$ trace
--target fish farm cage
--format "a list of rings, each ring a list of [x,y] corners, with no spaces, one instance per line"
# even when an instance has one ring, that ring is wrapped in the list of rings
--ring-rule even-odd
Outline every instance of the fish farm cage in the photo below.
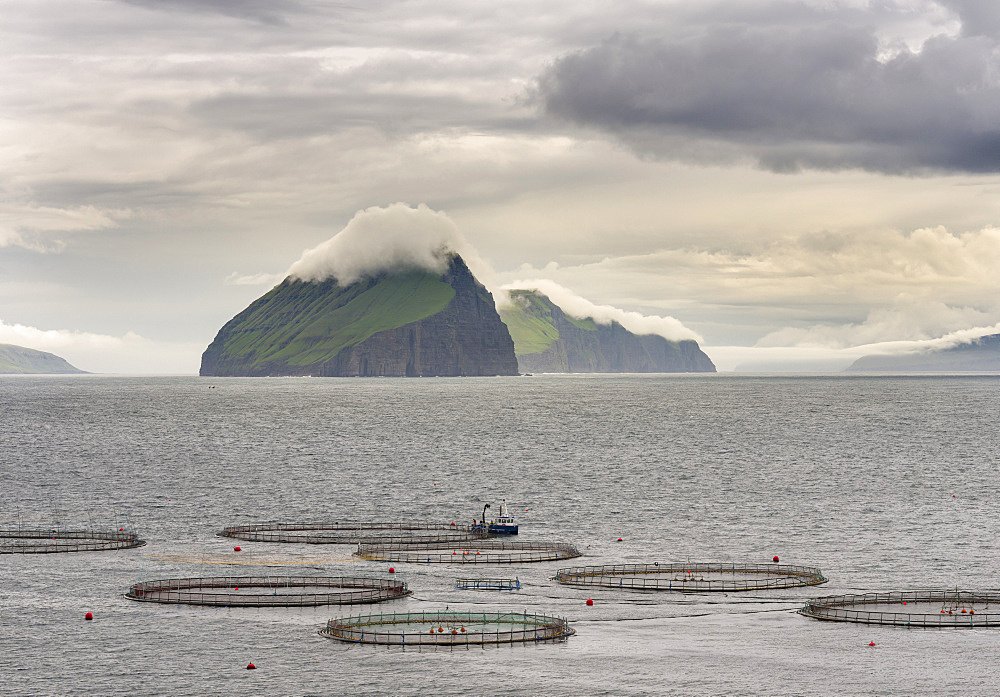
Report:
[[[169,579],[140,582],[131,586],[125,597],[135,601],[222,607],[297,607],[375,603],[404,597],[411,594],[405,583],[389,579],[354,577],[296,576],[223,576],[218,577]]]
[[[822,584],[828,581],[818,568],[791,565],[765,564],[673,563],[657,563],[648,564],[629,564],[567,568],[558,570],[555,577],[558,582],[569,585],[660,591],[695,592],[727,592],[781,589]]]
[[[529,542],[494,539],[483,539],[463,542],[421,543],[407,544],[385,543],[360,543],[355,555],[367,560],[380,561],[423,563],[485,563],[504,564],[563,560],[582,556],[573,544],[554,542]]]
[[[478,579],[456,579],[455,588],[461,590],[520,590],[521,586],[519,579],[495,578],[482,578]]]
[[[367,644],[410,646],[463,646],[536,643],[562,640],[574,634],[566,619],[538,614],[491,612],[465,612],[442,611],[434,612],[378,614],[362,615],[330,620],[320,634],[340,641]]]
[[[223,529],[218,536],[250,541],[285,543],[326,544],[356,544],[366,542],[384,542],[398,544],[413,542],[431,543],[480,539],[486,536],[482,533],[473,531],[470,525],[451,523],[373,522],[335,522],[322,523],[258,523],[230,526]]]
[[[145,541],[138,538],[136,533],[122,529],[118,531],[94,530],[26,529],[0,529],[0,554],[34,554],[105,551],[139,547],[145,545]]]
[[[919,590],[830,596],[811,600],[797,613],[820,620],[925,628],[972,628],[1000,626],[1000,591],[978,592],[952,590]]]

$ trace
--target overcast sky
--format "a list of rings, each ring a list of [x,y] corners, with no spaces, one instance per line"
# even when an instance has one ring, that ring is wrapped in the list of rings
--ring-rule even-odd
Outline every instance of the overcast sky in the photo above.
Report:
[[[364,208],[402,202],[444,213],[493,272],[493,283],[540,279],[555,282],[594,303],[675,320],[703,339],[702,346],[723,370],[778,358],[785,367],[844,366],[856,354],[1000,329],[1000,4],[969,0],[883,0],[603,2],[226,0],[0,0],[0,341],[53,351],[86,371],[194,374],[202,352],[223,324],[271,287],[305,250],[323,244]]]

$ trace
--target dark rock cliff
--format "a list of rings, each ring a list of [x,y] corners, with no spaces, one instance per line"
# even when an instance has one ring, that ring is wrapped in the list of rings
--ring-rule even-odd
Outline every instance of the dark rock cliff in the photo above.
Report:
[[[288,279],[226,324],[203,355],[201,375],[282,376],[304,375],[337,377],[358,376],[471,376],[518,374],[513,342],[495,307],[491,294],[475,279],[461,258],[453,254],[447,272],[441,276],[421,271],[386,274],[342,286],[331,280],[318,283]]]

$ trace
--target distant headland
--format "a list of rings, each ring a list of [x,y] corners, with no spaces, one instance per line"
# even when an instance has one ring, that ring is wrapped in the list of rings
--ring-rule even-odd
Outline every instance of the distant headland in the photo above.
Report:
[[[64,359],[54,354],[11,344],[0,344],[0,374],[83,374],[87,372],[78,369],[70,364]]]

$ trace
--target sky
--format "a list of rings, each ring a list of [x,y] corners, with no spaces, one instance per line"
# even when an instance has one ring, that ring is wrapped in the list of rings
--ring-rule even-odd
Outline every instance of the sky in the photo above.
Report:
[[[838,370],[860,355],[945,345],[1000,329],[1000,5],[977,0],[631,1],[524,2],[245,0],[0,0],[0,341],[55,352],[83,370],[116,373],[197,373],[202,353],[221,326],[366,211],[427,210],[479,258],[487,286],[499,296],[507,284],[547,284],[591,305],[671,324],[691,333],[721,370]]]

